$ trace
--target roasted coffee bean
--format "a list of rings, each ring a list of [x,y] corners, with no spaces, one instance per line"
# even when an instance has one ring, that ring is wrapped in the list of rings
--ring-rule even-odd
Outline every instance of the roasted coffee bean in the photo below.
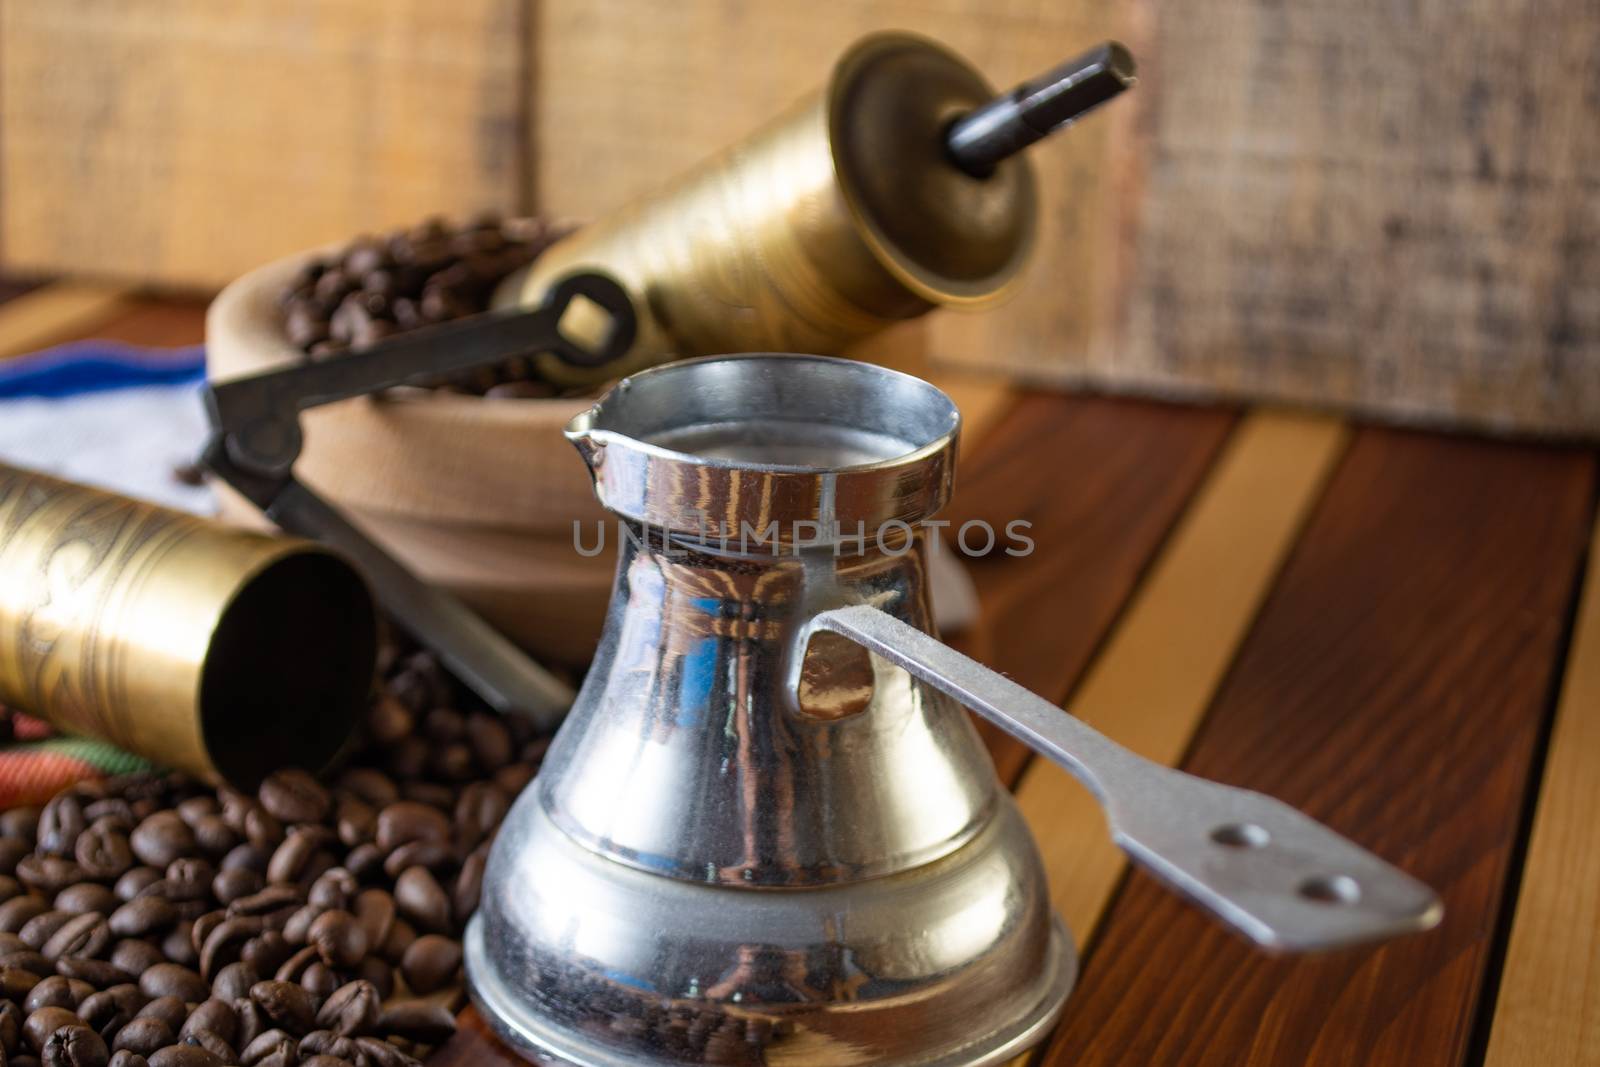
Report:
[[[536,766],[528,762],[517,762],[502,768],[493,775],[494,784],[510,797],[517,797],[533,778],[537,770]]]
[[[163,880],[161,871],[149,866],[138,866],[130,869],[117,879],[113,891],[119,899],[125,902],[133,900],[152,884]]]
[[[220,969],[212,979],[213,996],[232,1002],[240,998],[247,997],[252,986],[261,979],[259,973],[250,963],[239,961],[227,965]]]
[[[216,796],[202,794],[187,799],[175,805],[174,809],[181,819],[192,828],[203,818],[219,814],[221,810],[221,804]]]
[[[453,917],[457,925],[464,927],[467,921],[476,911],[480,901],[483,878],[487,860],[487,847],[480,847],[472,852],[462,864],[451,891]]]
[[[251,990],[250,997],[266,1017],[278,1027],[293,1035],[303,1035],[313,1028],[315,1013],[310,996],[302,987],[291,982],[274,980],[257,983]]]
[[[57,910],[78,914],[91,912],[108,917],[120,903],[110,888],[91,882],[81,882],[63,889],[56,896],[52,906]]]
[[[428,934],[419,937],[409,946],[402,958],[401,971],[407,985],[414,993],[424,995],[434,992],[449,983],[462,965],[462,947],[459,942],[436,934]]]
[[[290,955],[274,974],[274,981],[298,983],[312,963],[320,962],[317,952],[314,946],[306,946]]]
[[[198,954],[192,943],[192,922],[181,918],[160,940],[158,944],[161,951],[169,961],[191,969],[198,965]]]
[[[371,840],[376,828],[376,810],[364,800],[352,794],[343,794],[338,801],[336,820],[336,831],[341,843],[349,849]]]
[[[374,843],[365,843],[354,848],[346,857],[344,863],[346,868],[360,880],[365,881],[372,880],[382,873],[384,854]]]
[[[362,890],[355,898],[352,906],[353,912],[367,938],[369,945],[375,947],[383,945],[395,920],[396,909],[393,897],[385,890],[378,888]]]
[[[420,1067],[420,1062],[386,1041],[368,1037],[357,1037],[355,1043],[367,1067]]]
[[[137,975],[165,960],[158,946],[147,941],[136,939],[127,939],[118,942],[113,948],[109,958],[113,965],[128,973]]]
[[[17,1053],[22,1037],[22,1027],[25,1015],[11,1000],[0,1001],[0,1048],[9,1055]]]
[[[391,925],[390,932],[379,952],[391,965],[398,966],[405,951],[416,938],[417,934],[414,928],[403,919],[396,918]]]
[[[241,1049],[240,1062],[247,1067],[254,1067],[267,1061],[270,1056],[280,1055],[280,1062],[290,1067],[297,1057],[296,1040],[283,1030],[278,1028],[272,1028],[261,1033]]]
[[[319,959],[308,965],[300,978],[300,985],[318,1001],[327,997],[340,987],[341,979],[333,970]]]
[[[239,870],[243,870],[261,876],[264,885],[264,876],[271,854],[270,849],[264,849],[248,841],[234,847],[219,861],[219,871],[224,873]]]
[[[241,960],[251,966],[261,975],[274,974],[296,951],[278,931],[267,930],[246,943],[241,952]]]
[[[366,720],[366,728],[372,739],[380,745],[389,746],[397,744],[410,736],[415,724],[414,714],[396,696],[385,694],[378,698],[369,710]],[[370,803],[380,804],[385,802],[374,796],[363,793]]]
[[[107,1067],[149,1067],[148,1060],[142,1055],[129,1050],[117,1050],[112,1053]],[[375,1062],[372,1067],[386,1067]]]
[[[51,1034],[64,1026],[80,1024],[80,1020],[74,1011],[63,1007],[51,1006],[41,1008],[27,1014],[22,1027],[23,1036],[28,1047],[37,1052],[41,1050]]]
[[[383,1007],[375,1027],[378,1032],[432,1045],[447,1039],[455,1030],[454,1016],[444,1005],[432,1000],[414,999],[391,1002]]]
[[[402,799],[418,802],[436,809],[442,813],[450,813],[456,800],[457,789],[453,786],[413,777],[402,784]]]
[[[140,975],[139,986],[142,993],[153,998],[173,996],[186,1003],[197,1003],[207,999],[210,989],[209,984],[197,973],[189,968],[176,963],[164,963],[151,968]]]
[[[77,1006],[78,1016],[100,1033],[114,1020],[120,1017],[124,1026],[148,1001],[134,985],[123,984],[90,994]]]
[[[86,876],[82,868],[75,861],[55,856],[46,856],[36,854],[24,857],[16,863],[15,875],[24,885],[46,896],[52,896],[68,886],[83,880]]]
[[[195,1028],[180,1036],[180,1045],[202,1048],[213,1056],[222,1064],[231,1064],[236,1061],[237,1056],[231,1044],[213,1031],[203,1028]]]
[[[75,917],[71,913],[52,909],[41,913],[25,923],[17,933],[20,938],[30,949],[39,950],[59,930]]]
[[[41,1051],[41,1067],[106,1067],[110,1055],[105,1043],[94,1030],[80,1023],[75,1023],[60,1028],[50,1035]]]
[[[314,1055],[301,1061],[301,1067],[351,1067],[351,1061],[328,1055]]]
[[[210,980],[225,967],[241,960],[245,944],[264,931],[262,919],[252,917],[234,917],[225,919],[215,925],[205,937],[199,955],[201,974]]]
[[[175,1032],[166,1019],[153,1015],[140,1015],[124,1024],[112,1037],[112,1047],[117,1050],[126,1050],[148,1057],[156,1051],[174,1043],[176,1039]]]
[[[149,1067],[223,1067],[226,1062],[214,1053],[197,1045],[179,1044],[166,1047],[148,1056]]]
[[[454,825],[457,842],[464,848],[473,848],[493,834],[503,819],[509,807],[509,797],[491,782],[475,782],[464,787],[454,809]]]
[[[456,742],[438,747],[430,751],[428,769],[432,776],[453,783],[465,782],[472,778],[477,771],[473,755],[469,747],[463,742]]]
[[[28,891],[13,875],[0,875],[0,904]]]
[[[32,854],[34,846],[24,838],[12,836],[0,837],[0,872],[11,876],[15,873],[17,864],[26,857]]]
[[[45,855],[63,857],[72,856],[77,838],[87,826],[89,821],[85,813],[82,799],[72,791],[60,793],[47,803],[41,812],[37,826],[36,842],[39,852]]]
[[[149,1000],[136,1014],[136,1018],[153,1018],[162,1021],[174,1035],[182,1025],[187,1016],[187,1006],[178,996],[164,995]]]
[[[202,857],[181,857],[170,863],[165,873],[165,880],[172,888],[172,894],[175,899],[199,899],[205,897],[216,872],[211,863]]]
[[[231,1046],[237,1037],[238,1019],[230,1001],[214,996],[195,1007],[179,1031],[180,1040],[199,1030],[208,1031]],[[235,1058],[231,1054],[224,1058],[231,1062]]]
[[[432,874],[423,867],[412,867],[400,874],[396,881],[394,896],[399,912],[424,932],[448,932],[450,928],[450,901]]]
[[[283,842],[285,832],[282,823],[263,807],[258,804],[251,807],[246,813],[243,826],[243,832],[248,843],[264,851],[270,852]]]
[[[426,868],[440,878],[448,879],[459,866],[459,857],[454,848],[444,843],[428,841],[414,841],[398,847],[384,860],[383,871],[388,877],[395,878],[406,869],[412,867]]]
[[[110,820],[98,820],[77,837],[75,842],[73,856],[86,877],[99,880],[112,880],[120,877],[133,866],[134,857],[126,832]]]
[[[287,909],[298,908],[304,901],[304,895],[298,887],[291,884],[269,885],[255,894],[236,900],[226,908],[230,915],[262,917]]]
[[[381,1000],[386,999],[394,993],[394,970],[387,962],[375,955],[368,955],[356,969],[356,979],[371,982],[377,992]]]
[[[85,913],[71,918],[56,931],[42,946],[41,951],[46,958],[54,961],[64,957],[79,957],[94,958],[99,956],[111,946],[112,937],[105,918],[96,913]]]
[[[511,762],[513,754],[513,744],[509,730],[498,716],[477,712],[466,717],[465,734],[479,769],[486,773],[493,773]]]
[[[38,977],[44,977],[54,973],[54,964],[41,953],[25,947],[7,952],[0,960],[0,968],[18,968],[31,972]]]
[[[35,841],[38,823],[42,813],[40,808],[31,806],[18,806],[0,813],[0,835],[20,838],[30,842]]]
[[[0,993],[11,999],[21,1001],[42,978],[38,973],[15,966],[0,966]]]
[[[84,813],[91,826],[97,823],[120,826],[125,832],[130,831],[139,821],[134,815],[131,804],[127,798],[120,796],[107,796],[85,806]]]
[[[311,924],[327,909],[308,904],[291,914],[283,926],[283,935],[292,944],[302,945],[308,943]]]
[[[24,1012],[31,1013],[45,1007],[61,1007],[76,1010],[82,998],[69,979],[57,975],[42,980],[29,992],[22,1005]]]
[[[107,920],[111,933],[122,938],[141,938],[167,930],[177,921],[178,917],[173,901],[155,894],[136,897],[115,910]]]
[[[293,832],[289,833],[274,852],[267,869],[267,881],[274,884],[292,884],[298,881],[307,870],[315,854],[321,847],[321,842],[316,835],[304,831],[305,827],[297,827]]]
[[[176,859],[193,851],[195,846],[194,834],[176,813],[169,810],[155,812],[139,823],[130,836],[129,841],[133,851],[140,861],[151,866],[164,869]]]
[[[274,772],[263,781],[258,792],[258,800],[271,815],[285,823],[316,823],[327,817],[331,804],[331,799],[326,789],[304,770],[292,768]]]
[[[298,1053],[304,1061],[317,1056],[333,1057],[346,1062],[354,1061],[358,1053],[358,1048],[350,1038],[326,1029],[312,1031],[301,1039],[298,1045]]]
[[[325,909],[333,908],[348,909],[360,887],[357,879],[345,868],[335,867],[321,875],[312,885],[307,895],[308,904]]]
[[[130,973],[106,960],[79,956],[64,956],[55,961],[56,970],[59,975],[83,981],[96,988],[105,988],[130,981],[132,977]]]
[[[356,980],[340,986],[329,995],[316,1015],[316,1026],[348,1037],[369,1033],[377,1022],[381,1009],[381,998],[377,989],[370,981]]]
[[[393,782],[380,771],[367,767],[352,767],[345,770],[339,780],[339,787],[362,800],[375,811],[399,799],[399,791]]]
[[[232,1000],[232,1004],[238,1023],[238,1032],[235,1042],[236,1047],[242,1049],[247,1046],[261,1033],[269,1028],[257,1005],[246,996]]]
[[[407,736],[389,748],[385,754],[385,764],[388,771],[401,780],[414,779],[424,771],[429,753],[427,742],[415,736]],[[406,790],[402,787],[402,796],[406,795]]]

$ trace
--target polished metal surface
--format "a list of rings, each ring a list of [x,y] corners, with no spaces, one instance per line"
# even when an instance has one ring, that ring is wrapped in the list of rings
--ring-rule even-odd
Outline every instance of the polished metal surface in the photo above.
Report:
[[[0,463],[0,703],[41,717],[70,733],[101,738],[164,765],[251,790],[272,770],[291,765],[320,771],[347,741],[370,690],[376,657],[377,619],[370,593],[349,563],[313,542],[255,533]]]
[[[362,397],[399,385],[432,383],[464,371],[542,352],[566,366],[603,367],[618,360],[632,345],[638,323],[627,294],[613,279],[592,273],[566,275],[553,285],[536,311],[498,311],[407,333],[343,356],[212,384],[205,398],[213,432],[202,461],[282,528],[332,544],[361,569],[386,611],[441,660],[463,683],[497,711],[527,715],[546,729],[554,729],[575,695],[566,684],[530,658],[454,596],[420,581],[342,514],[293,476],[302,445],[299,413],[321,405]],[[576,337],[568,334],[565,317],[571,308],[585,308],[599,329],[592,336]]]
[[[938,306],[982,307],[1002,299],[1017,283],[1034,241],[1037,216],[1036,180],[1025,158],[996,159],[981,178],[963,171],[946,150],[950,124],[994,102],[995,91],[966,61],[930,40],[898,32],[863,37],[839,59],[826,86],[743,139],[656,190],[566,237],[500,286],[494,303],[502,307],[538,302],[555,279],[574,269],[604,269],[626,285],[640,312],[640,337],[620,368],[625,374],[673,358],[741,351],[840,352],[853,342]],[[543,359],[538,368],[550,380],[597,383],[606,376]]]
[[[1119,845],[1231,925],[1274,949],[1325,947],[1421,928],[1438,919],[1437,903],[1425,888],[1281,804],[1144,763],[1033,694],[949,650],[929,634],[926,539],[918,527],[947,497],[959,419],[944,393],[884,368],[821,357],[739,356],[664,365],[621,382],[570,428],[604,502],[624,517],[626,536],[601,649],[536,781],[512,809],[492,850],[467,947],[468,983],[493,1026],[521,1049],[591,1067],[680,1064],[965,1065],[1004,1062],[1042,1037],[1072,983],[1073,948],[1050,909],[1039,857],[958,699],[1075,771],[1106,804]],[[771,519],[779,534],[753,543],[735,534]]]
[[[1131,858],[1191,901],[1266,949],[1280,951],[1327,950],[1429,929],[1442,919],[1442,902],[1428,887],[1284,803],[1263,795],[1198,778],[1142,759],[1045,700],[886,613],[865,604],[818,613],[810,627],[844,635],[973,709],[1071,772],[1102,802],[1113,839]]]

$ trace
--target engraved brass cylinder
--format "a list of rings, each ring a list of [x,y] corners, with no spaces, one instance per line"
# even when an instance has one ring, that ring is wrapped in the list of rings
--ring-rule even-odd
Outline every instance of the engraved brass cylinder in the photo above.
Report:
[[[40,716],[64,731],[101,738],[164,765],[249,788],[274,769],[291,765],[317,770],[347,741],[372,681],[376,651],[376,615],[369,591],[349,563],[310,542],[233,529],[211,521],[0,464],[0,704]]]
[[[828,85],[753,134],[665,186],[564,239],[500,286],[496,305],[537,304],[551,283],[575,269],[603,269],[628,287],[640,316],[639,336],[624,362],[588,373],[544,357],[539,369],[553,380],[579,382],[624,374],[674,357],[747,351],[830,353],[939,305],[981,306],[1003,297],[1021,272],[1033,243],[1037,210],[1034,176],[1025,158],[1014,155],[981,179],[963,172],[946,156],[945,132],[956,119],[991,101],[995,91],[971,66],[944,48],[921,37],[891,32],[869,36],[852,47],[837,64]]]

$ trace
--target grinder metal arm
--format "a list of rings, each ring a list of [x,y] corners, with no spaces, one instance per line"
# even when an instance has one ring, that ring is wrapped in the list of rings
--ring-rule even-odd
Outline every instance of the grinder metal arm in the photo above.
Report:
[[[595,368],[620,358],[632,345],[637,326],[632,303],[618,282],[600,273],[575,273],[554,284],[537,310],[495,311],[407,333],[345,356],[212,384],[205,398],[213,432],[200,461],[287,531],[330,544],[345,553],[367,577],[380,604],[483,700],[500,713],[525,713],[542,727],[552,728],[572,702],[573,691],[454,597],[421,581],[334,508],[296,478],[292,469],[304,445],[299,416],[304,410],[401,386],[435,383],[454,374],[495,365],[512,358],[547,352],[572,365]],[[570,306],[581,298],[605,312],[609,321],[603,336],[589,344],[563,332],[560,325]]]

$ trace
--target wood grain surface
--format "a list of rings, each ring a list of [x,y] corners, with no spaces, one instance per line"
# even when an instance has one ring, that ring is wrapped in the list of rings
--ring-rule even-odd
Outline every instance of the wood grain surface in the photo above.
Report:
[[[0,245],[7,268],[108,275],[170,285],[214,287],[280,255],[363,232],[418,223],[431,214],[516,209],[523,199],[526,90],[524,55],[526,0],[339,0],[257,0],[220,4],[205,0],[19,0],[0,4]]]
[[[82,282],[64,282],[10,292],[0,313],[0,359],[22,355],[70,338],[91,335],[109,320],[132,307],[130,290],[123,286]]]
[[[1335,419],[1256,410],[1245,415],[1159,555],[1132,596],[1116,626],[1065,707],[1067,711],[1144,758],[1169,767],[1181,760],[1240,644],[1346,443],[1348,428]],[[1017,800],[1039,845],[1055,906],[1080,947],[1089,942],[1127,867],[1125,858],[1110,840],[1100,804],[1074,776],[1049,760],[1033,758],[1017,788]]]
[[[1516,911],[1493,1016],[1484,1067],[1538,1067],[1600,1064],[1600,840],[1594,821],[1600,809],[1600,596],[1600,527],[1597,523],[1591,542],[1587,573],[1542,781],[1527,859],[1518,881]]]
[[[1365,429],[1356,437],[1228,676],[1184,766],[1190,771],[1278,796],[1410,871],[1442,892],[1446,916],[1438,930],[1376,948],[1312,958],[1274,960],[1254,952],[1141,875],[1132,876],[1107,916],[1047,1059],[1048,1064],[1236,1065],[1461,1064],[1470,1049],[1534,759],[1591,516],[1596,464],[1592,454]]]
[[[1013,557],[1000,552],[965,562],[980,593],[980,622],[954,643],[968,654],[1055,701],[1063,700],[1102,642],[1134,588],[1193,493],[1234,423],[1230,412],[1100,398],[1029,394],[996,423],[972,456],[964,457],[955,497],[945,515],[956,532],[965,522],[982,521],[999,532],[1018,519],[1032,524],[1026,533],[1037,545],[1030,555]],[[979,723],[1004,782],[1014,785],[1031,752],[984,721]]]

